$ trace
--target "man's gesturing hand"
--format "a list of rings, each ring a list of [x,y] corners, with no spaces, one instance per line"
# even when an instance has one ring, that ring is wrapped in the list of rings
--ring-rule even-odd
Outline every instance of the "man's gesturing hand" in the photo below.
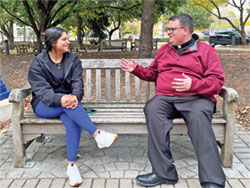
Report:
[[[188,91],[190,88],[192,83],[192,79],[191,78],[187,76],[184,73],[182,74],[184,78],[183,79],[179,78],[174,78],[172,83],[172,87],[177,91],[179,92]]]
[[[121,66],[123,69],[122,70],[127,72],[131,72],[136,68],[137,64],[133,59],[132,62],[127,61],[126,59],[122,59],[121,62]]]

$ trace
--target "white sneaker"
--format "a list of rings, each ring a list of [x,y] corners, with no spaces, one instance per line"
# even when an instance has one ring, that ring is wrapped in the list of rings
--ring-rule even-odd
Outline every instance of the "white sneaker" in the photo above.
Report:
[[[99,148],[109,147],[115,142],[118,137],[118,135],[116,134],[111,133],[100,130],[98,130],[98,132],[95,138],[96,141]]]
[[[69,164],[67,167],[67,174],[69,178],[69,184],[74,187],[75,186],[77,186],[81,184],[82,183],[82,179],[77,166],[76,164]]]

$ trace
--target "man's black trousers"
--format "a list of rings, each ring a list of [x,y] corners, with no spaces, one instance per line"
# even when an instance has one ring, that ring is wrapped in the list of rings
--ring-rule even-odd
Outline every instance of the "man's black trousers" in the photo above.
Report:
[[[152,164],[153,172],[157,175],[161,177],[173,180],[178,180],[178,175],[174,163],[170,149],[170,131],[172,128],[172,120],[178,117],[183,117],[187,125],[188,130],[188,134],[194,147],[198,160],[198,167],[200,182],[201,184],[208,183],[215,183],[222,186],[225,186],[225,175],[222,169],[215,137],[211,124],[214,108],[214,103],[210,100],[202,96],[182,97],[159,95],[157,95],[148,101],[144,109],[144,114],[145,112],[148,131],[148,153],[151,164]]]

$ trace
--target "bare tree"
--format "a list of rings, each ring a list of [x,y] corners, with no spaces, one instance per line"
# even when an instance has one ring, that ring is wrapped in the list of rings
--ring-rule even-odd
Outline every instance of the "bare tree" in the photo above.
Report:
[[[205,0],[206,1],[204,4],[204,0],[200,1],[202,0],[192,0],[193,3],[205,9],[213,15],[219,19],[224,20],[225,20],[235,29],[241,34],[242,38],[242,44],[244,45],[246,44],[246,40],[245,25],[247,22],[250,16],[250,9],[246,9],[245,11],[245,5],[247,1],[248,0],[224,0],[223,3],[217,3],[217,1],[213,0]],[[239,15],[240,27],[236,26],[231,19],[227,17],[222,15],[222,11],[221,8],[223,8],[219,5],[228,6],[230,6],[235,8],[235,9],[239,11]],[[212,7],[213,9],[210,8]]]

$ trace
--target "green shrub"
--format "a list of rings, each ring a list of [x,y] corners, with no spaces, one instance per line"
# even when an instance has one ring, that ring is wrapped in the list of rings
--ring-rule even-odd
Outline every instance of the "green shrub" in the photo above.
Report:
[[[157,38],[158,42],[169,42],[169,38]]]

